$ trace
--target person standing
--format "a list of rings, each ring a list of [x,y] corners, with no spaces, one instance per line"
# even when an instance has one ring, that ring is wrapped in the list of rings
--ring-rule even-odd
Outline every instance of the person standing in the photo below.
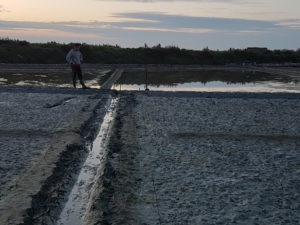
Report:
[[[76,88],[77,78],[77,76],[79,80],[81,85],[82,85],[82,88],[86,89],[87,87],[84,83],[82,73],[81,64],[83,60],[83,57],[81,51],[80,53],[80,49],[81,45],[78,43],[76,43],[73,48],[68,53],[66,57],[66,61],[71,65],[72,72],[73,84],[74,88]]]

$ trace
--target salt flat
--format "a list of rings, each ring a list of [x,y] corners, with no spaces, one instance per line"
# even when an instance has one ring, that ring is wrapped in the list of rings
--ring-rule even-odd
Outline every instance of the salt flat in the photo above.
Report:
[[[115,127],[115,134],[111,141],[106,173],[99,184],[104,190],[95,201],[92,218],[103,224],[207,224],[299,224],[300,194],[300,115],[300,96],[296,94],[285,94],[183,93],[147,93],[129,92],[121,97],[119,113]]]
[[[37,224],[42,222],[31,221],[27,218],[38,217],[54,217],[59,210],[60,202],[64,202],[64,197],[73,181],[72,175],[76,175],[76,168],[80,166],[86,155],[85,142],[93,136],[93,128],[91,120],[94,116],[94,109],[104,110],[105,101],[107,94],[98,95],[99,90],[85,90],[34,88],[1,88],[0,93],[0,149],[1,153],[0,168],[0,224],[22,224],[24,219],[27,224]],[[49,211],[54,210],[49,215],[44,216],[45,212]]]
[[[171,224],[287,224],[294,225],[299,224],[300,194],[300,115],[300,94],[226,93],[160,92],[118,92],[119,103],[115,120],[107,151],[103,173],[94,184],[95,190],[85,224]],[[0,168],[0,224],[55,224],[78,173],[87,154],[86,143],[93,140],[102,118],[106,111],[105,104],[109,96],[116,93],[96,90],[76,90],[64,88],[24,88],[8,87],[0,89],[0,149],[1,153]]]

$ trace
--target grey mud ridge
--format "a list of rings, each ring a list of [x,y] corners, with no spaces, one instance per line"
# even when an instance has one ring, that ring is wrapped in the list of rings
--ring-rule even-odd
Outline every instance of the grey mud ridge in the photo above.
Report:
[[[108,99],[116,93],[110,91],[88,90],[57,88],[35,88],[1,87],[0,92],[0,149],[1,153],[0,168],[0,225],[12,225],[55,224],[82,165],[88,153],[88,146],[94,139],[99,129],[99,124],[106,113],[105,109]]]
[[[258,225],[280,224],[295,225],[300,224],[300,117],[300,94],[211,93],[147,92],[118,92],[91,90],[76,90],[60,88],[0,88],[0,146],[1,155],[0,166],[0,225],[54,225],[63,207],[70,190],[87,155],[87,144],[95,138],[104,115],[107,99],[112,95],[118,95],[119,99],[117,112],[108,146],[104,169],[96,182],[90,209],[85,219],[85,225],[161,225],[202,225],[233,224]]]

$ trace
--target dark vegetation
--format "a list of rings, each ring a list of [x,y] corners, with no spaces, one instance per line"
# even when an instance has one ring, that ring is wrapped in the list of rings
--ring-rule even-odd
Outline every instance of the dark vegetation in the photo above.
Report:
[[[137,48],[122,48],[118,46],[104,45],[93,45],[83,44],[81,50],[84,55],[84,59],[85,63],[125,64],[177,64],[222,65],[234,63],[240,64],[245,63],[253,64],[256,63],[300,63],[300,49],[296,50],[270,50],[263,48],[231,49],[225,51],[213,50],[206,48],[202,50],[193,50],[181,49],[175,46],[163,47],[160,44],[152,47],[145,46]],[[72,48],[72,44],[62,44],[54,42],[44,43],[30,43],[25,41],[6,39],[0,39],[0,63],[65,63],[65,54]]]

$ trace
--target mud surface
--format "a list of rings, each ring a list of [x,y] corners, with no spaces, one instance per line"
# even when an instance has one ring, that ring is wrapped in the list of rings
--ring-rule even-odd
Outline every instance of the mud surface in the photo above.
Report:
[[[207,94],[181,93],[150,93],[146,94],[124,93],[121,100],[115,127],[115,134],[110,144],[107,169],[99,181],[99,186],[103,190],[95,200],[93,207],[94,211],[90,224],[137,224],[141,225],[168,224],[261,224],[291,224],[295,225],[300,223],[300,159],[299,147],[300,143],[300,94],[239,94],[211,93]]]
[[[101,173],[98,180],[93,185],[94,189],[85,225],[100,224],[140,225],[181,224],[210,225],[221,224],[282,224],[295,225],[300,223],[300,151],[300,94],[219,93],[169,92],[119,92],[120,99],[106,158],[103,162]],[[0,87],[0,154],[0,224],[10,225],[55,224],[78,173],[87,154],[86,144],[93,140],[106,111],[105,106],[109,96],[116,93],[109,91],[43,87],[28,88],[8,87]]]
[[[47,88],[31,88],[2,87],[0,91],[0,149],[1,153],[0,168],[0,224],[54,224],[58,214],[76,174],[76,169],[80,167],[87,154],[86,143],[92,140],[98,128],[101,117],[105,111],[105,106],[109,93],[92,90],[78,90]]]

